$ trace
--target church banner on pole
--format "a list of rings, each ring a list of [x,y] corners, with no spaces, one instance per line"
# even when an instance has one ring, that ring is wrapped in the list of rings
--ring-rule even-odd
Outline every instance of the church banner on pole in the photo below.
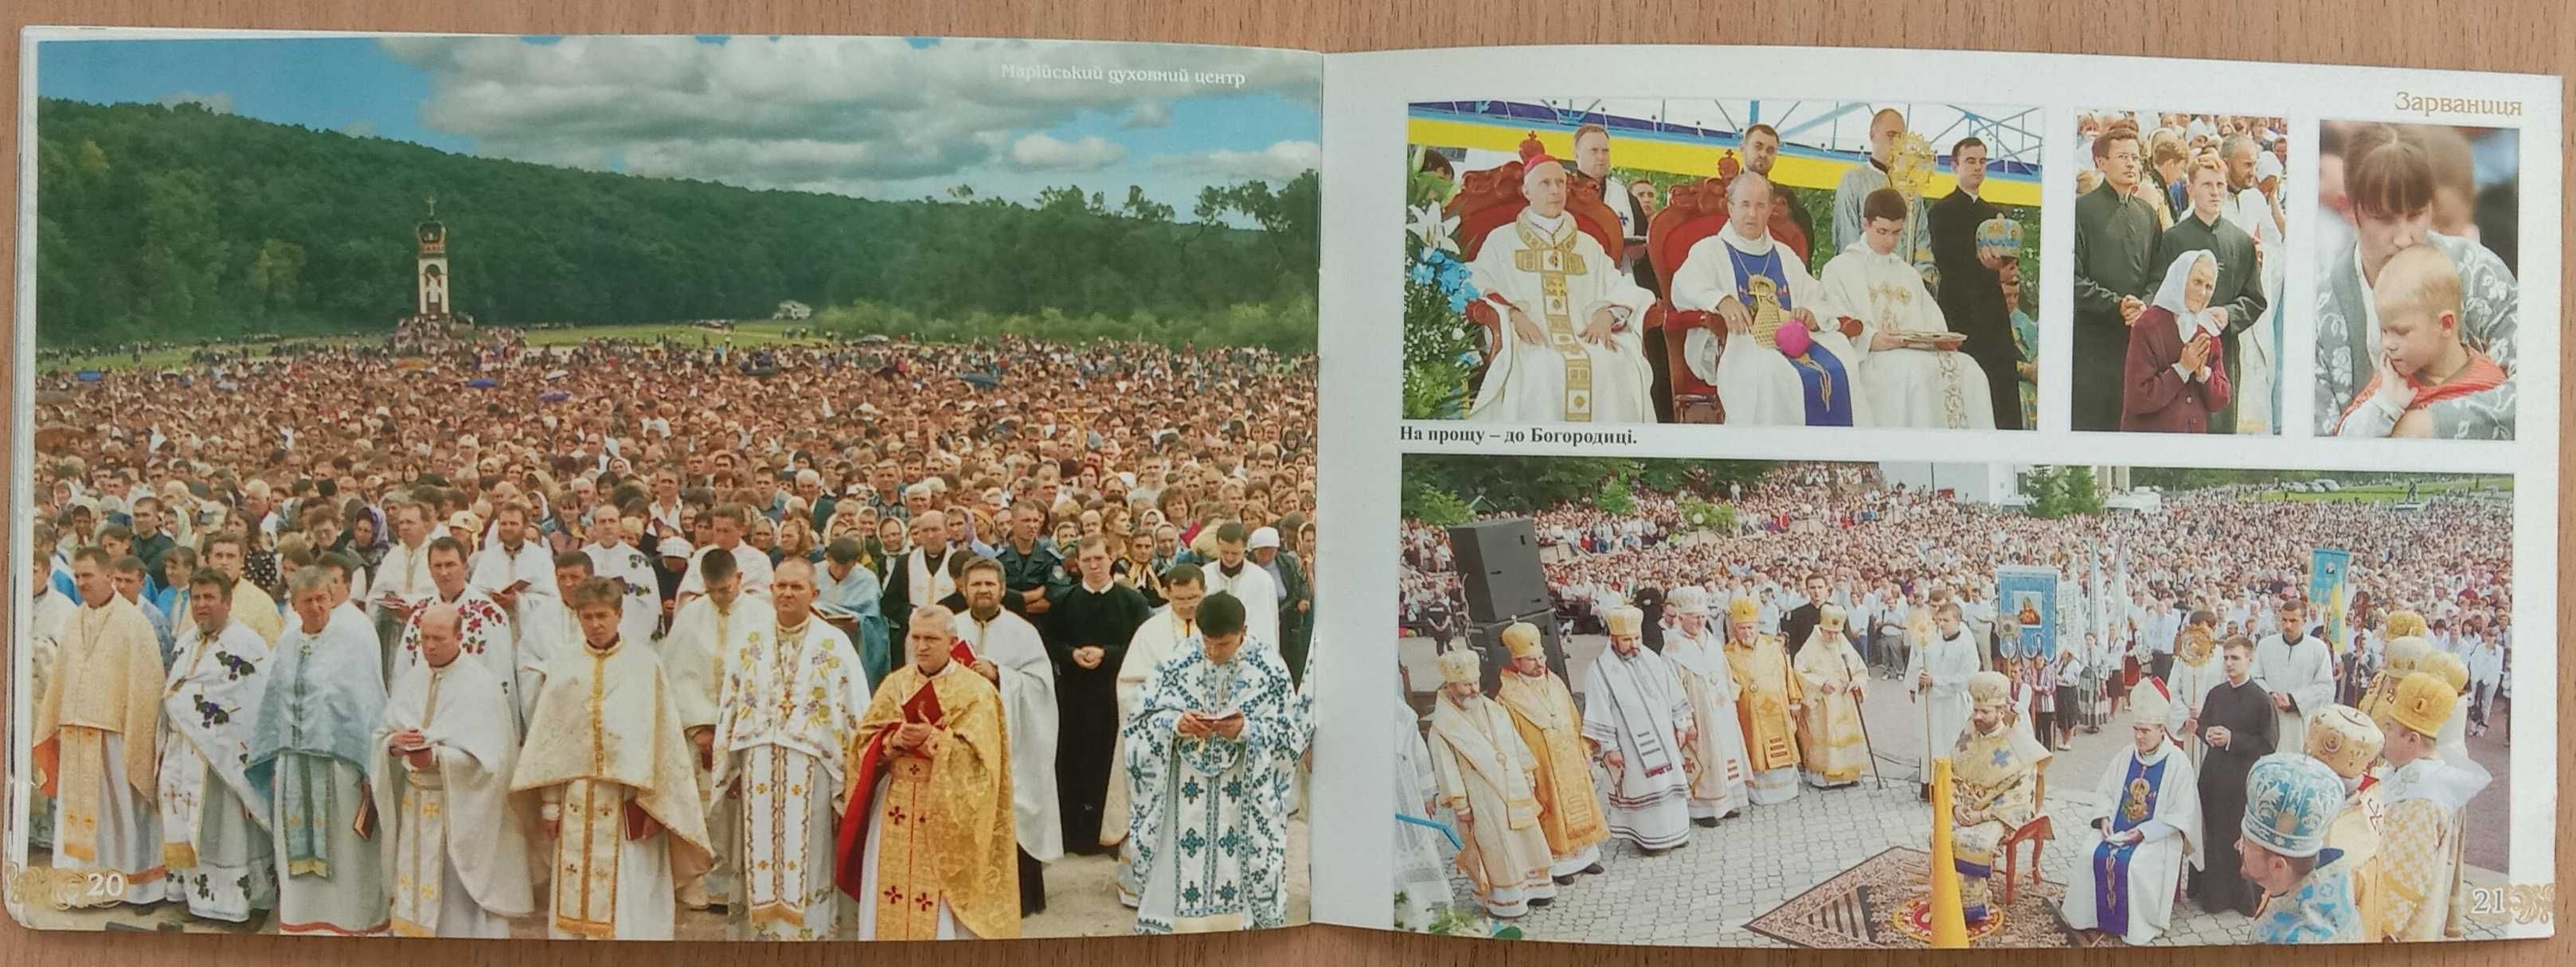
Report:
[[[1998,641],[2005,657],[2050,659],[2056,654],[2058,637],[2056,600],[2060,577],[2057,569],[2045,567],[2006,567],[1996,570],[2002,613],[2010,618],[2018,630],[2013,639]]]
[[[2333,653],[2340,654],[2350,647],[2346,626],[2346,615],[2351,552],[2344,549],[2320,547],[2313,550],[2308,597],[2321,625],[2321,633]]]

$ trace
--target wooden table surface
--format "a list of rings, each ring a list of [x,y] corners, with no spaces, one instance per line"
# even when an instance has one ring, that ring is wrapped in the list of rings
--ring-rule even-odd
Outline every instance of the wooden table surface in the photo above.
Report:
[[[10,0],[0,5],[13,39],[0,63],[0,102],[18,103],[18,27],[34,24],[505,33],[882,34],[1116,39],[1299,47],[1329,51],[1532,43],[1705,43],[1982,49],[2375,65],[2576,75],[2576,33],[2556,0],[2464,0],[2440,5],[2362,0],[2016,3],[1889,3],[1854,0],[1726,5],[1652,0],[1594,5],[1526,0],[1392,4],[1352,0],[1291,0],[1253,5],[1157,0],[734,0],[723,2],[568,0],[339,4],[309,0]],[[1375,964],[1567,967],[1614,955],[1631,967],[1690,964],[1905,964],[1912,957],[1821,951],[1666,949],[1472,941],[1332,928],[1181,938],[868,945],[630,944],[588,946],[481,941],[323,940],[246,937],[37,933],[0,923],[0,967],[128,967],[140,963],[320,965],[363,961],[384,967],[536,967],[541,964],[724,967],[850,964],[998,967],[1041,956],[1067,967],[1160,967],[1185,964]],[[2147,952],[2017,951],[1978,957],[1999,964],[2171,964],[2222,967],[2256,956],[2313,967],[2400,963],[2536,967],[2576,962],[2576,933],[2550,940],[2308,949],[2294,952],[2208,948]],[[17,123],[0,135],[9,198],[17,197]],[[16,265],[14,206],[0,261]],[[2571,854],[2561,844],[2557,868],[2576,869]],[[2560,567],[2575,528],[2561,528]],[[2576,769],[2562,748],[2561,783]]]

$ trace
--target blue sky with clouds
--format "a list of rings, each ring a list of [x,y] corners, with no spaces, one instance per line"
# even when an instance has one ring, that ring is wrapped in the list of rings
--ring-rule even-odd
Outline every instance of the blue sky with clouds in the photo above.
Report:
[[[1281,181],[1316,164],[1320,132],[1318,59],[1309,53],[1193,46],[954,39],[788,37],[540,37],[255,38],[44,41],[36,57],[39,94],[96,103],[190,101],[261,120],[410,141],[453,152],[632,173],[883,198],[915,198],[967,183],[981,196],[1026,200],[1046,186],[1076,184],[1119,201],[1132,183],[1185,217],[1200,187],[1254,178]],[[1121,67],[1243,76],[1241,85],[1105,80]],[[1004,65],[1099,70],[1105,79],[1030,80],[1005,72]]]

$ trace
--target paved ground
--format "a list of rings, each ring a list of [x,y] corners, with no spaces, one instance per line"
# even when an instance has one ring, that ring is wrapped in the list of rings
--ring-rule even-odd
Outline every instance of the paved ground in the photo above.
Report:
[[[1930,808],[1916,799],[1913,755],[1904,740],[1920,733],[1920,711],[1894,682],[1879,680],[1866,694],[1864,713],[1887,783],[1882,791],[1865,778],[1859,786],[1825,791],[1806,787],[1792,803],[1760,807],[1714,828],[1694,828],[1692,845],[1652,859],[1619,842],[1606,847],[1606,873],[1561,889],[1554,903],[1513,922],[1532,938],[1581,941],[1743,946],[1782,946],[1778,941],[1745,930],[1746,922],[1892,846],[1928,847]],[[2126,730],[2107,730],[2098,734],[2077,734],[2072,750],[2057,753],[2049,766],[2044,809],[2053,816],[2080,816],[2097,804],[2093,783],[2126,743]],[[2186,900],[2177,908],[2175,926],[2158,945],[2250,943],[2251,920],[2232,913],[2205,913]],[[1430,641],[1408,637],[1399,652],[1417,687],[1439,681]],[[2071,845],[2043,850],[2040,866],[2046,879],[2064,883],[2079,854]],[[1579,691],[1583,670],[1606,645],[1606,638],[1579,635],[1567,644]],[[2471,741],[2473,752],[2502,776],[2501,730]],[[2492,788],[2477,798],[2499,816],[2495,825],[2480,827],[2474,806],[2470,829],[2500,829],[2508,791]],[[2499,836],[2475,836],[2471,856],[2504,855]],[[2499,884],[2502,877],[2472,862],[2471,883]],[[1474,902],[1464,877],[1452,875],[1460,903]],[[2494,924],[2472,922],[2472,937],[2497,937]]]
[[[1024,938],[1124,935],[1133,932],[1134,914],[1115,899],[1114,861],[1108,856],[1068,856],[1047,867],[1048,908],[1023,920]],[[175,931],[195,933],[273,933],[273,916],[255,925],[236,926],[189,918],[180,904],[166,903],[142,908],[122,906],[95,910],[61,911],[39,908],[28,909],[29,926],[41,929]],[[1310,914],[1306,819],[1296,817],[1290,824],[1288,922],[1304,923]],[[677,926],[676,940],[725,940],[725,925],[722,914],[682,910]],[[547,936],[540,918],[514,921],[513,938],[541,939]]]

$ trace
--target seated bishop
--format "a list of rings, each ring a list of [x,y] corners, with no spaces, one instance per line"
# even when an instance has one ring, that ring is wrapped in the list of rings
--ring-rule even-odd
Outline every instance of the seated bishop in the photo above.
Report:
[[[1884,188],[1869,193],[1863,204],[1863,233],[1823,268],[1821,284],[1826,300],[1857,315],[1864,328],[1855,345],[1857,377],[1871,404],[1871,425],[1907,428],[1994,429],[1995,423],[1986,374],[1959,350],[1965,337],[1950,331],[1943,312],[1915,266],[1897,249],[1910,213],[1906,199],[1894,189]]]
[[[1469,309],[1471,317],[1496,320],[1490,362],[1467,415],[1469,419],[1532,422],[1653,423],[1652,374],[1643,348],[1642,315],[1656,298],[1622,271],[1600,242],[1586,232],[1569,205],[1571,185],[1564,167],[1531,142],[1523,144],[1522,190],[1528,202],[1512,223],[1491,231],[1469,262],[1471,281],[1481,296]]]
[[[1693,245],[1674,275],[1671,297],[1676,308],[1716,313],[1727,329],[1722,341],[1703,329],[1686,335],[1683,353],[1692,372],[1715,387],[1728,423],[1759,425],[1855,426],[1867,423],[1867,403],[1852,379],[1852,362],[1859,358],[1844,331],[1823,321],[1834,318],[1822,289],[1791,250],[1774,239],[1766,228],[1774,197],[1767,177],[1745,170],[1728,183],[1728,224],[1722,231]]]
[[[2174,902],[2186,867],[2203,865],[2198,847],[2202,836],[2197,779],[2191,762],[2172,739],[2167,727],[2173,702],[2163,681],[2149,677],[2133,693],[2129,712],[2132,744],[2108,763],[2096,789],[2097,803],[2089,819],[2091,844],[2075,868],[2060,911],[2071,928],[2118,936],[2129,945],[2146,945],[2171,926]]]

